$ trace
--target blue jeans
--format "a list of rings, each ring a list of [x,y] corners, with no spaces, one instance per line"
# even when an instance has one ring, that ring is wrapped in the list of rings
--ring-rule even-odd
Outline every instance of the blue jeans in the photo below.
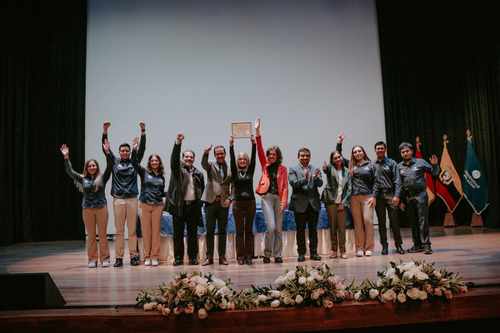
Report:
[[[264,256],[270,258],[274,253],[274,257],[281,257],[283,248],[282,235],[282,225],[284,216],[284,212],[280,212],[281,201],[279,195],[267,193],[262,196],[262,210],[266,225],[265,243]]]

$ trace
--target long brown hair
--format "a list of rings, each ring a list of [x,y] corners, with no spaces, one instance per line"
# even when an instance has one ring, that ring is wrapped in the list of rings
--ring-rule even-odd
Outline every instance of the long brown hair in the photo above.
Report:
[[[155,157],[159,160],[158,170],[158,174],[159,173],[163,175],[165,174],[164,169],[164,165],[163,165],[161,157],[157,154],[153,154],[148,157],[147,171],[148,173],[152,173],[153,171],[152,167],[151,166],[151,160],[154,156]]]
[[[97,171],[96,169],[95,178],[95,191],[97,191],[101,180],[101,176],[99,163],[94,159],[88,159],[85,164],[82,175],[84,178],[90,177],[88,170],[90,162],[94,162],[96,165]],[[78,187],[80,191],[83,191],[83,188],[81,189]]]
[[[353,150],[358,147],[363,151],[365,161],[371,161],[369,157],[367,155],[364,149],[361,145],[356,145],[352,148],[351,153],[351,157],[349,163],[349,169],[352,177],[353,175],[354,167],[355,167],[357,163],[354,157]]]

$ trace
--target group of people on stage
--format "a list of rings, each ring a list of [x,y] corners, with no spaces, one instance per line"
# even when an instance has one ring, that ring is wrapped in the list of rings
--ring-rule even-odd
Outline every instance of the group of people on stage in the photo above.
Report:
[[[202,209],[205,204],[206,228],[206,258],[202,261],[203,266],[214,264],[215,230],[218,226],[218,260],[220,265],[227,265],[226,252],[226,231],[229,209],[231,205],[236,228],[236,249],[238,265],[251,264],[254,257],[253,224],[256,212],[255,192],[260,196],[266,227],[263,263],[270,263],[273,257],[276,263],[283,263],[282,227],[285,210],[293,211],[295,219],[298,262],[304,261],[307,252],[305,231],[308,226],[310,260],[322,260],[317,251],[318,243],[317,226],[322,200],[330,222],[331,258],[346,258],[346,229],[347,209],[351,211],[354,222],[356,257],[373,256],[374,246],[374,211],[379,221],[379,232],[383,255],[389,254],[385,214],[387,210],[397,253],[404,254],[398,219],[398,207],[405,212],[411,228],[413,245],[407,252],[432,253],[429,231],[427,186],[425,172],[435,176],[439,173],[438,159],[434,154],[429,162],[414,158],[412,145],[403,141],[399,148],[403,161],[398,164],[386,156],[386,144],[381,141],[374,145],[377,160],[372,162],[361,145],[352,147],[350,161],[342,156],[343,132],[339,137],[335,151],[331,152],[329,162],[319,167],[310,164],[311,152],[307,147],[298,150],[298,164],[287,169],[282,163],[283,157],[279,146],[271,146],[264,151],[260,130],[260,118],[255,123],[256,136],[251,136],[252,147],[251,156],[244,152],[235,155],[233,136],[229,140],[230,164],[226,162],[225,146],[205,146],[201,164],[207,175],[206,184],[204,174],[194,166],[195,154],[193,150],[181,150],[184,134],[179,133],[176,138],[170,160],[171,173],[167,191],[165,191],[165,168],[159,154],[150,154],[146,167],[140,166],[146,149],[146,124],[140,122],[141,136],[133,139],[132,147],[126,143],[119,145],[119,157],[112,153],[108,139],[109,122],[103,123],[102,146],[106,159],[106,170],[101,174],[98,162],[93,159],[86,161],[82,175],[73,170],[69,158],[69,149],[64,143],[60,149],[64,157],[65,169],[83,193],[83,218],[88,237],[87,244],[88,268],[96,267],[99,260],[104,268],[110,266],[110,252],[106,234],[108,215],[105,188],[107,181],[112,177],[111,191],[116,232],[115,239],[115,267],[122,267],[125,251],[125,224],[128,231],[128,243],[131,266],[140,265],[136,231],[137,215],[140,217],[143,243],[144,265],[157,267],[160,253],[162,215],[164,210],[169,212],[173,219],[174,266],[184,264],[184,230],[187,225],[187,252],[190,265],[198,265],[198,226],[204,226]],[[257,152],[261,168],[261,177],[254,192],[255,157]],[[137,174],[141,180],[140,194],[137,183]],[[215,160],[209,160],[209,153],[213,150]],[[293,189],[288,204],[289,186]],[[100,250],[97,245],[96,235],[99,235]],[[319,188],[325,184],[321,195]]]

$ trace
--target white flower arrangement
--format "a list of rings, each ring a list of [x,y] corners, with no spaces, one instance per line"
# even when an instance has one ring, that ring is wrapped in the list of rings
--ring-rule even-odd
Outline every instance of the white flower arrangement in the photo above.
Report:
[[[254,287],[236,292],[231,288],[230,279],[219,279],[209,274],[205,275],[199,272],[184,273],[170,281],[168,285],[164,283],[157,289],[142,290],[137,297],[137,306],[147,311],[157,310],[167,317],[171,312],[177,315],[197,313],[199,319],[206,319],[209,311],[218,311],[238,309],[250,309],[262,306],[274,308],[285,306],[316,306],[331,309],[334,304],[348,300],[365,301],[374,300],[404,303],[408,300],[426,300],[431,297],[444,297],[451,300],[453,293],[467,292],[468,284],[463,282],[458,274],[449,273],[446,269],[437,269],[435,263],[429,264],[419,261],[406,262],[400,261],[399,265],[392,262],[384,271],[376,273],[379,278],[375,283],[365,279],[360,286],[353,286],[354,280],[349,286],[324,263],[318,267],[298,266],[294,270],[286,271],[275,280],[276,287]]]
[[[392,262],[390,267],[386,267],[384,271],[376,273],[379,278],[375,283],[365,279],[359,287],[352,287],[353,292],[355,292],[355,299],[360,301],[377,299],[383,302],[397,302],[402,303],[406,302],[408,298],[412,300],[425,300],[431,297],[439,297],[444,296],[448,299],[452,298],[453,293],[466,292],[468,284],[460,281],[463,279],[457,274],[450,273],[445,269],[437,269],[435,263],[428,264],[423,261],[404,262],[401,260],[399,264]]]

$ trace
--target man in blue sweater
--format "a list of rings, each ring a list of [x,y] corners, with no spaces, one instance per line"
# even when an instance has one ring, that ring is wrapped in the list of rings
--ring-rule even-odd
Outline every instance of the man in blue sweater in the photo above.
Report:
[[[139,253],[137,247],[137,241],[136,228],[138,212],[138,201],[137,197],[139,193],[137,183],[137,173],[133,166],[130,157],[131,151],[129,143],[122,143],[119,148],[119,157],[115,157],[111,151],[109,151],[114,161],[112,172],[112,183],[111,194],[113,197],[113,208],[116,232],[115,241],[115,256],[116,260],[114,267],[122,267],[125,248],[124,234],[125,230],[125,222],[127,222],[128,236],[128,242],[130,257],[130,262],[133,267],[139,265]],[[141,137],[138,152],[138,163],[142,161],[146,147],[145,123],[141,122]],[[110,122],[104,122],[102,138],[103,143],[107,138],[107,131],[111,124]]]

